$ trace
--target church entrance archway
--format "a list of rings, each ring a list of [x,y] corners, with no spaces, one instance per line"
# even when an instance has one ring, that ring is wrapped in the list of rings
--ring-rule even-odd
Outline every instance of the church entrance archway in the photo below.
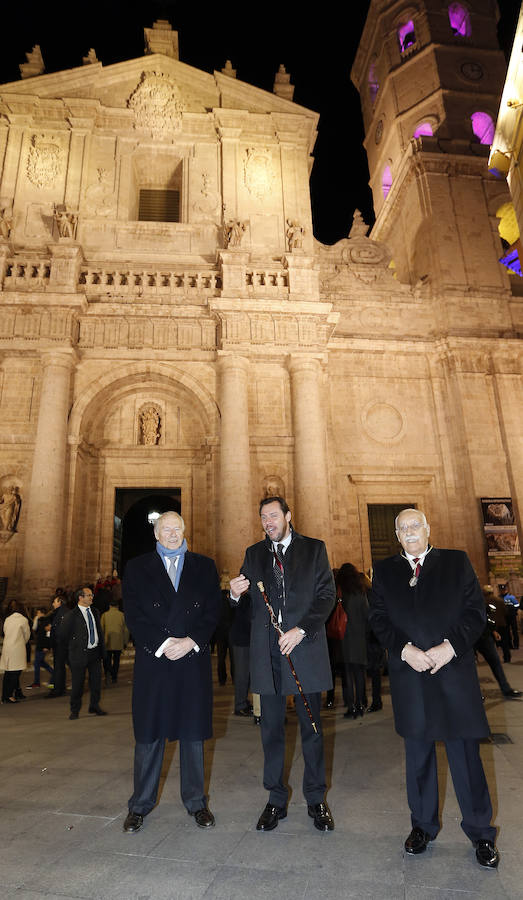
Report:
[[[113,558],[119,573],[123,575],[127,561],[136,556],[154,549],[156,540],[154,536],[154,522],[158,515],[171,510],[181,513],[181,490],[178,486],[171,488],[116,488],[115,497],[114,531],[113,540]]]

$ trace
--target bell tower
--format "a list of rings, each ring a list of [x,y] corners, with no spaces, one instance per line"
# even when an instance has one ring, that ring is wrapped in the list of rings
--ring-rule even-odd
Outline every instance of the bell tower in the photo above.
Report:
[[[508,281],[498,261],[502,249],[497,229],[496,211],[509,197],[505,185],[488,173],[487,162],[506,68],[504,57],[498,46],[496,27],[499,12],[495,0],[448,2],[440,0],[372,0],[351,76],[360,94],[365,128],[365,139],[376,217],[372,238],[385,242],[391,249],[399,280],[413,285],[430,282],[437,295],[506,293]]]

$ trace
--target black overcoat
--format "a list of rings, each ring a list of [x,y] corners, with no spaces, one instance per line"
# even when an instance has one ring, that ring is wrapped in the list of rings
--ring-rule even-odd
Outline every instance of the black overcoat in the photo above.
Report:
[[[286,596],[282,617],[282,628],[284,632],[296,626],[305,630],[306,636],[290,655],[305,694],[319,692],[333,687],[324,625],[336,601],[335,587],[325,545],[322,541],[303,536],[293,531],[292,540],[284,556]],[[251,691],[263,694],[275,694],[272,672],[269,637],[272,627],[267,609],[257,585],[262,580],[270,600],[274,585],[272,573],[273,559],[270,542],[263,540],[247,549],[241,571],[249,579],[252,614],[250,652]],[[282,694],[294,694],[299,692],[289,666],[282,658]]]
[[[64,647],[71,665],[87,665],[88,657],[88,628],[84,617],[77,604],[73,609],[66,611],[58,628],[57,637],[59,643]],[[98,637],[98,647],[100,658],[103,659],[105,655],[105,647],[103,631],[98,610],[91,605],[90,610],[95,621]]]
[[[467,556],[463,551],[432,549],[425,558],[417,585],[409,586],[412,570],[408,560],[400,554],[376,563],[370,597],[370,624],[374,633],[389,653],[389,675],[396,730],[402,737],[429,740],[480,738],[488,735],[489,729],[482,702],[474,655],[473,646],[485,627],[485,605],[480,586]],[[428,672],[418,673],[401,659],[402,648],[409,641],[424,651],[441,643],[446,638],[450,641],[457,656],[433,676]]]
[[[135,659],[132,703],[135,738],[139,743],[149,743],[159,738],[199,741],[212,737],[212,678],[209,642],[219,620],[221,601],[220,583],[213,559],[187,551],[178,589],[174,589],[159,553],[154,551],[130,560],[127,564],[123,581],[123,598],[126,623],[135,643]],[[156,657],[155,652],[168,637],[183,637],[190,636],[199,647],[199,652],[192,651],[180,660],[171,661],[164,655]]]

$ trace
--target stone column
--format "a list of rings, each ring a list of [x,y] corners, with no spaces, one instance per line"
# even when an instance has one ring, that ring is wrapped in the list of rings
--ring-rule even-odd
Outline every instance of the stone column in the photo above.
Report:
[[[246,358],[224,355],[219,358],[219,402],[221,417],[220,458],[218,506],[219,510],[217,539],[219,571],[234,575],[238,573],[246,546],[252,543],[252,525],[253,519],[250,462],[248,384],[250,365]]]
[[[67,422],[70,400],[71,375],[75,360],[72,351],[45,352],[42,359],[43,370],[31,481],[27,509],[25,528],[26,539],[24,553],[24,589],[28,599],[49,599],[51,593],[57,585],[63,560],[63,524],[65,520],[64,497],[66,453],[67,447]]]
[[[321,386],[321,365],[318,359],[312,357],[290,356],[288,364],[291,380],[291,394],[294,440],[294,523],[298,531],[312,537],[322,539],[329,545],[331,531],[325,419]]]

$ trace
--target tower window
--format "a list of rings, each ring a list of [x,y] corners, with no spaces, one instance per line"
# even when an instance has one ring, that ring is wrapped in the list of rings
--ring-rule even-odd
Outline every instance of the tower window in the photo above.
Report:
[[[410,20],[399,27],[397,32],[401,53],[404,53],[417,42],[413,20]]]
[[[390,166],[387,165],[383,171],[382,178],[382,190],[384,198],[387,197],[392,185],[392,175]]]
[[[374,58],[371,62],[369,66],[368,75],[368,86],[370,99],[373,105],[374,104],[379,90],[379,85],[376,72],[376,59]]]
[[[450,26],[452,31],[455,36],[470,37],[472,32],[470,18],[470,14],[467,8],[458,2],[449,3],[448,11]]]
[[[487,112],[478,111],[471,114],[472,129],[480,144],[491,145],[494,138],[495,126],[492,118]]]
[[[427,136],[433,136],[433,132],[432,125],[428,122],[423,122],[417,126],[413,134],[414,139],[424,135]]]
[[[140,189],[139,196],[139,205],[138,220],[143,221],[172,222],[180,222],[179,209],[180,192],[176,190],[164,189],[159,190],[155,189]]]

